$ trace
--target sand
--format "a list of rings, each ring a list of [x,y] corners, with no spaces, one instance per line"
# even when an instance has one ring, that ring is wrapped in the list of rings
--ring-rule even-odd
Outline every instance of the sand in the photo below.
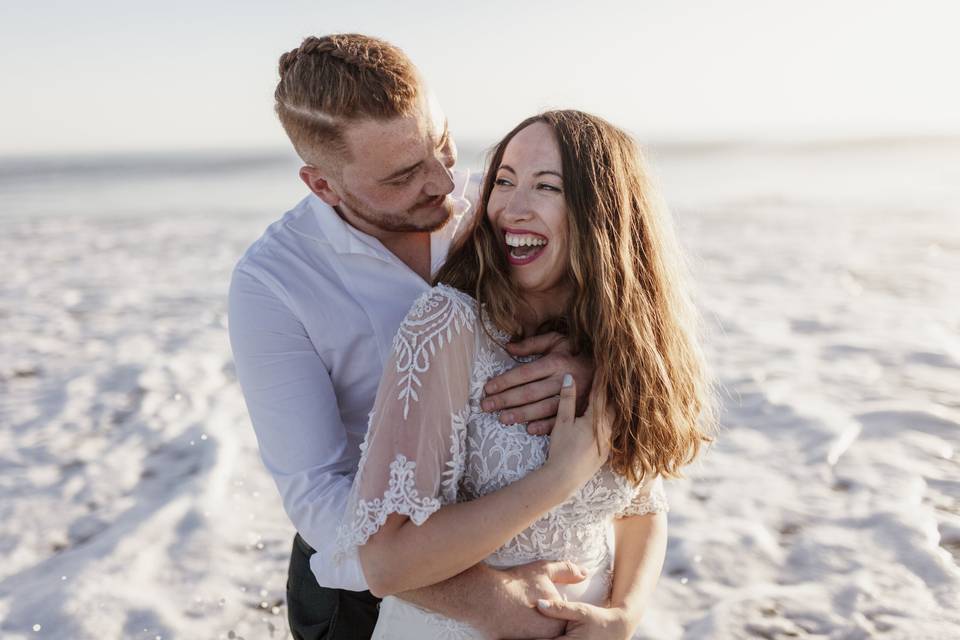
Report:
[[[811,147],[717,147],[661,150],[653,158],[692,262],[707,331],[707,350],[719,384],[723,429],[717,442],[684,480],[669,481],[670,541],[664,572],[638,637],[659,639],[742,638],[960,638],[960,157],[956,143]],[[262,465],[233,369],[226,332],[225,298],[231,267],[249,242],[302,195],[287,160],[224,167],[219,159],[185,172],[107,170],[83,181],[0,177],[2,279],[0,293],[0,632],[4,638],[286,638],[284,588],[292,529]]]

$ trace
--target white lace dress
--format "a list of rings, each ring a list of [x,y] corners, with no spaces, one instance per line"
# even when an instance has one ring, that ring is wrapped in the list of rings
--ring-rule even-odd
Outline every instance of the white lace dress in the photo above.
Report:
[[[548,456],[549,436],[529,436],[524,425],[501,426],[495,413],[486,413],[479,407],[485,381],[517,365],[502,346],[509,339],[483,316],[472,297],[442,284],[427,292],[415,302],[395,337],[393,356],[384,370],[348,506],[339,534],[340,559],[352,553],[380,528],[392,512],[408,516],[418,527],[445,504],[468,501],[496,491],[542,465]],[[500,568],[541,560],[571,560],[587,570],[591,577],[576,585],[564,585],[560,590],[567,599],[603,605],[609,597],[613,563],[613,519],[668,510],[659,476],[636,486],[604,466],[573,498],[553,509],[486,559],[487,564]],[[383,599],[374,638],[404,639],[482,638],[473,627],[425,610],[392,596]]]

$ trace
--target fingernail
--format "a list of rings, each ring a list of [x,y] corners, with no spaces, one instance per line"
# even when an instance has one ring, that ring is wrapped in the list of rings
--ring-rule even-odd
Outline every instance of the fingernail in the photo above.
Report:
[[[511,413],[506,413],[501,415],[501,422],[505,424],[514,424],[514,415]]]
[[[538,599],[538,600],[537,604],[539,608],[545,609],[549,609],[551,605],[551,604],[548,600],[544,599]]]
[[[573,378],[571,374],[568,373],[563,376],[562,386],[565,388],[568,388],[572,386],[573,382]]]
[[[481,401],[481,406],[483,410],[489,412],[492,408],[492,402],[486,399]]]

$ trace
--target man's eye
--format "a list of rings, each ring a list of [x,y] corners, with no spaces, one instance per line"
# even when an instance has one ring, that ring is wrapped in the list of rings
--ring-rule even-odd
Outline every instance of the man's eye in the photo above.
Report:
[[[405,185],[410,183],[414,176],[413,172],[405,175],[389,183],[395,186],[400,186]]]

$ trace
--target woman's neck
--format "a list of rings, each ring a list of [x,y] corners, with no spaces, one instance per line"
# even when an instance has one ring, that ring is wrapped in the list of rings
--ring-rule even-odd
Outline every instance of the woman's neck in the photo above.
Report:
[[[520,322],[524,337],[529,337],[537,334],[539,329],[544,323],[562,317],[568,305],[570,296],[569,292],[561,292],[553,290],[548,292],[540,292],[524,294],[524,300],[526,304],[522,307]]]

